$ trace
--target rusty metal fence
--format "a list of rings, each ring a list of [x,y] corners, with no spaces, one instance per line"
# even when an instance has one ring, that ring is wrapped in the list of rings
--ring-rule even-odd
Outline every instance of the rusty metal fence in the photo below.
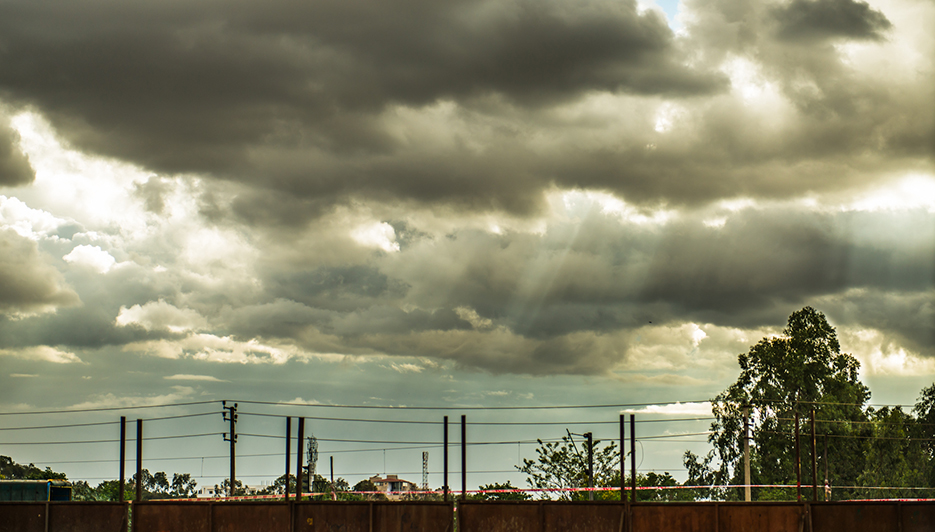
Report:
[[[80,502],[13,502],[0,504],[0,532],[48,532],[52,531],[71,532],[123,532],[127,530],[128,522],[127,508],[125,504],[116,503]]]
[[[712,502],[623,504],[607,502],[464,502],[459,507],[460,532],[749,532],[935,532],[935,502],[751,503],[722,503]]]
[[[130,528],[135,532],[452,532],[554,532],[834,532],[935,532],[935,501],[896,502],[758,503],[695,502],[671,503],[569,502],[541,501],[465,501],[457,504],[441,502],[148,502],[132,504],[132,524],[128,518],[129,505],[117,503],[0,503],[0,532],[125,532]]]

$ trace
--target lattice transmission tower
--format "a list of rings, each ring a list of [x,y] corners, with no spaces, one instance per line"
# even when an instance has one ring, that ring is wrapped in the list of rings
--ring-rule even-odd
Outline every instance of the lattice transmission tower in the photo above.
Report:
[[[428,491],[428,460],[429,454],[426,450],[422,454],[422,488],[424,491]]]

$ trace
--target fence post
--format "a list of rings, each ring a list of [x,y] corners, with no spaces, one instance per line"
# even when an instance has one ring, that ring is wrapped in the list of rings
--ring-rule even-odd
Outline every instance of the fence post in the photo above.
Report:
[[[120,422],[120,446],[119,457],[120,461],[119,468],[119,477],[118,500],[122,505],[125,501],[124,487],[125,483],[125,471],[126,449],[126,417],[121,415]]]
[[[448,416],[444,416],[443,428],[444,432],[443,438],[444,458],[443,457],[444,464],[443,483],[444,501],[448,503],[449,497],[449,481],[448,477],[449,467],[449,447],[448,420]]]
[[[465,501],[466,495],[466,473],[467,475],[466,466],[466,415],[461,415],[461,459],[462,481],[461,499]]]
[[[300,501],[303,493],[302,481],[303,469],[303,452],[302,448],[304,440],[304,417],[298,417],[298,424],[297,456],[296,483],[296,501]],[[312,487],[312,483],[315,479],[310,479],[310,490]]]
[[[635,415],[630,413],[630,440],[631,462],[631,502],[637,502],[636,482],[637,482],[636,460],[635,451]]]
[[[286,417],[286,431],[285,454],[285,476],[284,497],[287,502],[290,497],[290,492],[288,478],[290,473],[291,447],[291,417]]]

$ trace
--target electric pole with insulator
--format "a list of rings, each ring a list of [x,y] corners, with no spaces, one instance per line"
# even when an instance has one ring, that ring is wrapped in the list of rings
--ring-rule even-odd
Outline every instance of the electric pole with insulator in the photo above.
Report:
[[[226,406],[226,401],[222,401],[223,415],[224,421],[229,422],[229,432],[224,434],[224,441],[230,441],[230,463],[229,496],[235,496],[236,475],[235,473],[236,469],[235,465],[236,461],[236,446],[237,436],[236,432],[237,410],[237,402],[230,406]]]

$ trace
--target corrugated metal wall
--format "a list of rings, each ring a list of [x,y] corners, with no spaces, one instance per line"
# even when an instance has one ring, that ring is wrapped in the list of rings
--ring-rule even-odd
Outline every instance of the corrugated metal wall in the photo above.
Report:
[[[133,532],[453,532],[456,517],[459,532],[859,532],[935,532],[935,501],[898,502],[768,503],[641,503],[630,505],[608,502],[569,502],[535,501],[513,502],[471,501],[459,504],[456,512],[453,503],[431,502],[164,502],[150,501],[133,504]],[[116,503],[12,503],[0,503],[0,532],[124,532],[128,529],[127,506]]]

